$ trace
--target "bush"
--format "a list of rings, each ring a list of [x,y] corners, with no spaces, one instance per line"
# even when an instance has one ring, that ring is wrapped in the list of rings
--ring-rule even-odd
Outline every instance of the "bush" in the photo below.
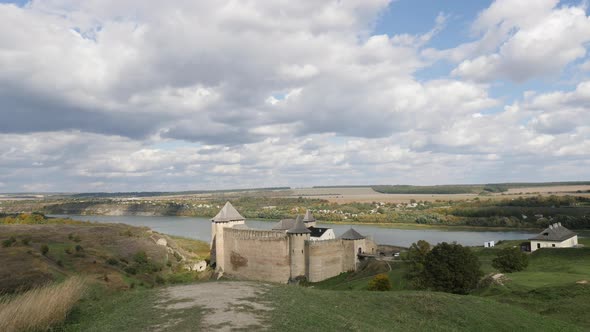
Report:
[[[379,274],[373,279],[369,282],[368,289],[370,291],[387,291],[391,290],[392,286],[390,281],[388,275],[383,273],[384,274]]]
[[[26,237],[22,239],[21,238],[21,243],[26,246],[28,246],[31,240],[31,237],[27,237],[29,236]]]
[[[159,275],[156,275],[155,280],[156,283],[161,285],[162,284],[163,284],[167,281],[164,278]]]
[[[118,265],[119,261],[115,258],[111,257],[106,260],[107,264],[111,265],[113,266]]]
[[[506,248],[501,250],[493,260],[492,262],[492,266],[502,272],[507,273],[516,272],[524,270],[528,265],[528,256],[517,248]]]
[[[83,247],[80,245],[76,245],[75,248],[76,252],[80,252],[83,251]]]
[[[177,252],[175,250],[173,254],[177,261],[178,262],[180,262],[182,260],[182,256]]]
[[[146,264],[148,261],[147,254],[144,252],[146,251],[140,251],[136,253],[133,258],[136,263],[141,264]]]
[[[66,248],[65,247],[64,252],[69,255],[70,254],[72,253],[72,249],[70,248]]]
[[[9,247],[13,245],[16,241],[17,240],[13,237],[9,237],[11,238],[2,241],[2,246],[5,247]]]
[[[465,294],[477,287],[477,283],[483,274],[480,268],[480,263],[476,255],[468,248],[455,243],[451,244],[444,242],[435,246],[426,256],[423,275],[426,286],[435,290],[460,294]]]
[[[42,245],[40,249],[42,254],[45,255],[48,253],[49,249],[48,245],[44,244],[45,245]]]
[[[125,266],[124,271],[127,273],[131,275],[133,275],[137,274],[137,271],[135,267],[129,266],[127,267],[126,268]]]

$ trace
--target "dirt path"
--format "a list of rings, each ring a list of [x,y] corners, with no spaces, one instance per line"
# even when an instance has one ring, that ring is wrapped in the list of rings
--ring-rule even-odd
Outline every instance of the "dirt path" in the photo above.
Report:
[[[168,310],[180,310],[195,307],[201,307],[205,312],[198,330],[209,331],[258,330],[266,330],[265,316],[271,309],[268,304],[260,300],[260,295],[266,292],[269,286],[250,282],[208,282],[204,283],[168,287],[162,291],[161,305]]]

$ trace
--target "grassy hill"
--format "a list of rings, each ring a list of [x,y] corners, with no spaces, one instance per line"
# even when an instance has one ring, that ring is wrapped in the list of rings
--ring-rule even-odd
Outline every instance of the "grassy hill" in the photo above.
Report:
[[[528,267],[525,271],[505,274],[509,281],[502,285],[495,285],[474,291],[470,296],[460,298],[468,299],[478,297],[497,303],[507,304],[533,314],[574,324],[584,330],[590,330],[590,316],[586,313],[590,312],[590,285],[584,282],[590,282],[590,238],[580,238],[580,243],[585,245],[585,248],[539,249],[529,256],[530,262]],[[314,288],[329,291],[358,291],[365,294],[370,281],[376,273],[387,273],[393,285],[393,290],[405,292],[409,290],[408,282],[405,278],[406,267],[400,262],[373,262],[359,272],[345,273],[333,278],[313,284]],[[482,269],[486,274],[498,272],[491,266],[492,260],[500,249],[517,245],[521,241],[503,241],[494,248],[473,248],[482,264]],[[435,294],[437,293],[423,292],[420,294]]]
[[[200,241],[176,238],[156,233],[147,228],[136,227],[120,224],[102,224],[72,221],[68,219],[49,219],[39,215],[23,215],[16,218],[0,218],[0,261],[2,265],[0,272],[0,293],[8,293],[25,290],[54,281],[60,281],[75,275],[84,275],[95,283],[101,284],[109,288],[124,289],[143,286],[148,287],[171,280],[185,280],[198,277],[187,272],[184,267],[190,262],[203,259],[208,255],[209,245]],[[167,246],[157,245],[155,240],[163,238],[167,241]]]
[[[273,302],[277,306],[271,313],[272,330],[299,331],[307,329],[329,331],[453,331],[461,330],[470,331],[513,331],[517,330],[568,331],[582,330],[574,325],[544,317],[521,308],[496,302],[486,298],[438,293],[413,291],[381,292],[330,291],[311,289],[300,289],[292,287],[275,287],[266,295],[268,300]]]
[[[357,272],[348,273],[305,287],[256,283],[263,291],[257,292],[247,301],[233,303],[225,309],[240,312],[256,311],[256,307],[248,303],[263,303],[272,310],[259,313],[270,330],[292,331],[307,330],[361,331],[457,331],[510,331],[526,329],[548,331],[581,331],[590,329],[590,284],[584,282],[590,281],[590,239],[581,238],[579,242],[587,246],[580,249],[541,249],[530,255],[530,265],[525,271],[506,274],[509,281],[477,290],[465,296],[409,289],[403,262],[373,261]],[[209,290],[213,284],[234,287],[232,282],[195,282],[201,275],[183,270],[185,260],[200,259],[207,255],[208,245],[198,241],[170,237],[141,228],[118,224],[81,223],[70,220],[49,219],[38,216],[12,218],[9,225],[0,223],[0,260],[3,265],[0,271],[0,287],[4,292],[19,291],[52,281],[72,280],[73,276],[85,276],[90,288],[73,308],[65,322],[56,327],[61,331],[142,331],[166,328],[171,321],[175,330],[194,330],[211,311],[199,305],[184,307],[177,299],[178,309],[165,309],[162,293],[173,284],[180,282]],[[503,241],[495,248],[474,248],[486,273],[496,272],[490,263],[499,249],[515,245],[519,241]],[[368,283],[376,273],[388,273],[394,287],[390,292],[366,292]],[[157,245],[153,237],[167,238],[168,247]],[[6,299],[10,300],[10,296],[0,296],[0,315]],[[172,251],[184,256],[180,261]]]
[[[417,331],[511,331],[528,329],[546,331],[583,331],[577,325],[528,311],[523,308],[481,297],[417,291],[371,292],[347,291],[333,291],[274,284],[260,284],[266,290],[247,300],[235,304],[237,312],[255,311],[255,303],[263,303],[273,310],[260,313],[266,326],[274,331]],[[109,296],[99,295],[89,296],[81,302],[61,328],[66,331],[142,331],[164,326],[171,321],[175,322],[174,330],[188,331],[198,329],[200,320],[210,312],[200,306],[184,307],[174,310],[163,310],[160,289],[142,289],[113,294]],[[233,282],[223,282],[229,288],[233,287]],[[194,284],[194,287],[209,287],[205,284]]]

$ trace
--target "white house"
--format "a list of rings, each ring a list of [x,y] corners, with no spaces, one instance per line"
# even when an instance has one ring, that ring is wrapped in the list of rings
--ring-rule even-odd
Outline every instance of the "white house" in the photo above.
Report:
[[[333,230],[334,229],[329,228],[313,227],[313,226],[308,228],[311,232],[310,240],[313,241],[335,239],[335,234]]]
[[[529,239],[531,242],[531,252],[543,248],[563,248],[574,247],[578,245],[578,241],[577,234],[562,226],[561,223],[556,223],[551,225],[541,233],[534,237]]]

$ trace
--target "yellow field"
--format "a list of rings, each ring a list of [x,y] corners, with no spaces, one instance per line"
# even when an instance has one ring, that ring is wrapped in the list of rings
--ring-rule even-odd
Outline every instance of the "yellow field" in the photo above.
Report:
[[[187,200],[199,200],[206,201],[212,199],[232,199],[243,196],[257,196],[298,198],[298,197],[327,200],[331,202],[342,204],[354,202],[375,202],[398,203],[407,203],[412,200],[421,201],[449,201],[470,200],[478,197],[481,199],[503,199],[511,197],[542,195],[559,195],[574,194],[582,196],[590,197],[590,193],[577,193],[578,190],[582,191],[586,191],[590,190],[590,185],[573,185],[569,186],[552,186],[513,188],[504,193],[498,193],[482,196],[475,194],[387,194],[376,192],[370,187],[346,187],[324,188],[300,188],[285,190],[222,192],[197,194],[160,196],[136,198],[138,200],[151,200],[155,201],[162,200],[174,200],[178,201]]]
[[[590,190],[590,185],[573,185],[567,186],[554,186],[534,187],[512,188],[507,191],[507,194],[530,193],[550,194],[569,193],[574,193],[578,191],[586,191]]]

